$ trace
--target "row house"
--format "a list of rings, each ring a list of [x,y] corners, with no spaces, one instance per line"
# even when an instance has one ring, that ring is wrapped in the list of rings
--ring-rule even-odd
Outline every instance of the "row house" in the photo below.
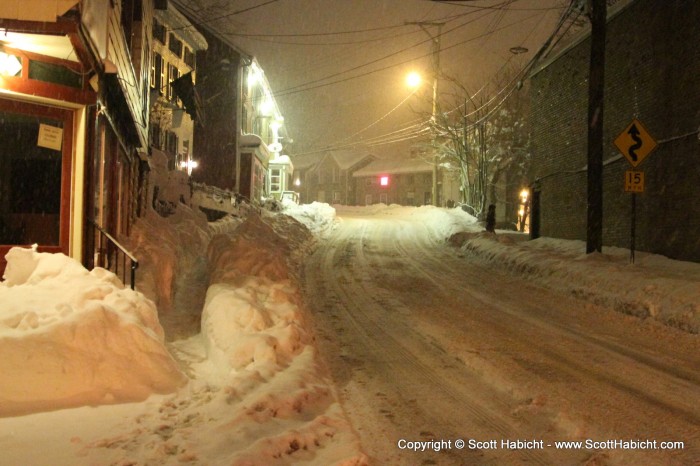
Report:
[[[195,86],[197,73],[196,66],[196,54],[206,50],[208,45],[204,37],[171,2],[166,9],[155,9],[153,20],[153,43],[150,76],[149,144],[151,153],[149,183],[147,199],[161,215],[169,215],[179,203],[188,203],[191,197],[190,176],[196,167],[194,140],[195,125],[201,126],[206,123],[205,112]]]
[[[361,169],[376,159],[374,155],[364,150],[341,150],[337,151],[330,151],[320,154],[310,154],[293,157],[294,169],[294,189],[299,192],[301,203],[324,202],[331,204],[352,205],[356,203],[356,187],[353,177],[355,172]]]
[[[5,270],[4,255],[11,246],[37,244],[40,251],[64,252],[90,266],[100,259],[103,238],[127,235],[144,202],[143,189],[148,169],[148,121],[149,77],[151,60],[153,0],[46,0],[42,1],[4,0],[0,5],[0,130],[4,144],[0,152],[0,270]]]
[[[285,131],[283,118],[262,69],[254,57],[240,48],[227,36],[211,27],[211,23],[188,8],[184,2],[177,1],[178,6],[203,35],[208,45],[207,50],[196,53],[197,67],[197,95],[200,97],[207,124],[195,127],[194,142],[197,148],[196,160],[199,166],[192,172],[192,178],[196,183],[234,192],[238,197],[257,203],[270,194],[271,181],[269,177],[270,161],[281,162],[286,174],[292,171],[291,165],[285,165],[285,159],[280,158],[284,143],[288,138]]]
[[[357,187],[354,200],[355,205],[370,205],[378,203],[412,206],[430,205],[432,197],[433,175],[433,164],[421,158],[411,158],[409,159],[384,159],[376,160],[363,168],[353,173]]]

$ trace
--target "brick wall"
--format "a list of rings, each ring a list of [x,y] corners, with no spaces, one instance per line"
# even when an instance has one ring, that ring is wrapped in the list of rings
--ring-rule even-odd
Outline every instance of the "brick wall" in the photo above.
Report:
[[[672,258],[700,262],[700,144],[697,133],[700,122],[700,23],[700,2],[669,0],[661,5],[653,0],[637,0],[609,20],[607,33],[604,122],[604,245],[630,247],[631,194],[624,192],[624,171],[631,168],[611,142],[636,116],[659,143],[658,148],[637,167],[645,172],[645,193],[637,195],[637,249],[662,254]],[[590,41],[586,39],[572,47],[533,76],[531,92],[532,111],[533,172],[541,193],[541,236],[585,240],[586,234],[587,93]]]

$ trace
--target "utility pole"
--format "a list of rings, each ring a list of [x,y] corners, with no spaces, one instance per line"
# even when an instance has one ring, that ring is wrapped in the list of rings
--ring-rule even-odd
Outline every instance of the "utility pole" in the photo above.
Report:
[[[432,56],[433,80],[431,121],[432,129],[433,163],[432,172],[432,204],[439,207],[438,196],[438,173],[439,157],[435,146],[436,136],[436,124],[437,108],[439,79],[440,61],[439,63],[441,28],[446,23],[423,21],[421,22],[405,22],[406,25],[418,25],[431,38],[432,44]],[[428,27],[437,27],[437,34],[433,35]]]
[[[587,188],[587,232],[586,253],[602,252],[603,220],[603,120],[604,96],[605,44],[607,12],[606,0],[588,0],[589,16],[591,23],[591,44],[589,74],[588,131],[588,151]]]

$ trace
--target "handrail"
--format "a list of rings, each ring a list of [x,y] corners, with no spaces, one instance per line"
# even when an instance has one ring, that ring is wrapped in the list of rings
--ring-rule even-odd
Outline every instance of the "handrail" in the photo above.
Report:
[[[94,265],[102,267],[112,271],[119,276],[119,265],[118,254],[122,253],[122,281],[126,283],[126,261],[127,257],[131,261],[130,272],[130,285],[132,290],[135,289],[136,271],[139,265],[138,259],[105,230],[94,221],[90,220],[91,225],[100,233],[100,240],[98,245],[93,235],[95,257]],[[107,240],[104,246],[102,240],[103,236]]]

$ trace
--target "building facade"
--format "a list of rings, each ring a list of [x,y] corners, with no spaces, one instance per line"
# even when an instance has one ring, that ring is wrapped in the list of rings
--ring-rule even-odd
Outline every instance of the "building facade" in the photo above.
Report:
[[[354,173],[377,158],[369,152],[362,150],[343,150],[339,151],[331,151],[320,154],[311,154],[292,158],[295,170],[293,175],[295,190],[300,193],[300,203],[322,202],[331,204],[356,205],[356,184],[353,177]]]
[[[661,9],[654,0],[635,0],[617,4],[610,8],[607,29],[604,118],[603,225],[603,243],[607,246],[629,247],[633,219],[632,196],[636,196],[636,248],[682,260],[700,261],[700,205],[697,201],[700,183],[700,143],[697,138],[700,121],[700,49],[696,46],[700,38],[700,3],[677,0],[666,1]],[[533,223],[543,236],[581,240],[586,238],[587,146],[587,83],[590,48],[589,32],[584,34],[539,69],[531,78],[532,117],[533,165]],[[645,173],[644,193],[632,194],[624,190],[625,172],[633,168],[612,142],[636,117],[659,146],[637,168]]]
[[[4,269],[4,255],[11,246],[37,244],[40,250],[65,253],[91,266],[102,250],[95,227],[115,236],[127,235],[143,204],[143,190],[147,169],[147,142],[151,28],[154,5],[152,0],[127,0],[37,1],[5,0],[0,6],[0,27],[4,32],[0,40],[0,121],[0,127],[5,143],[0,156],[0,269]]]
[[[433,184],[433,164],[421,158],[411,158],[409,159],[384,159],[376,160],[361,169],[354,172],[353,177],[356,185],[354,201],[355,205],[390,204],[409,206],[431,205]]]

